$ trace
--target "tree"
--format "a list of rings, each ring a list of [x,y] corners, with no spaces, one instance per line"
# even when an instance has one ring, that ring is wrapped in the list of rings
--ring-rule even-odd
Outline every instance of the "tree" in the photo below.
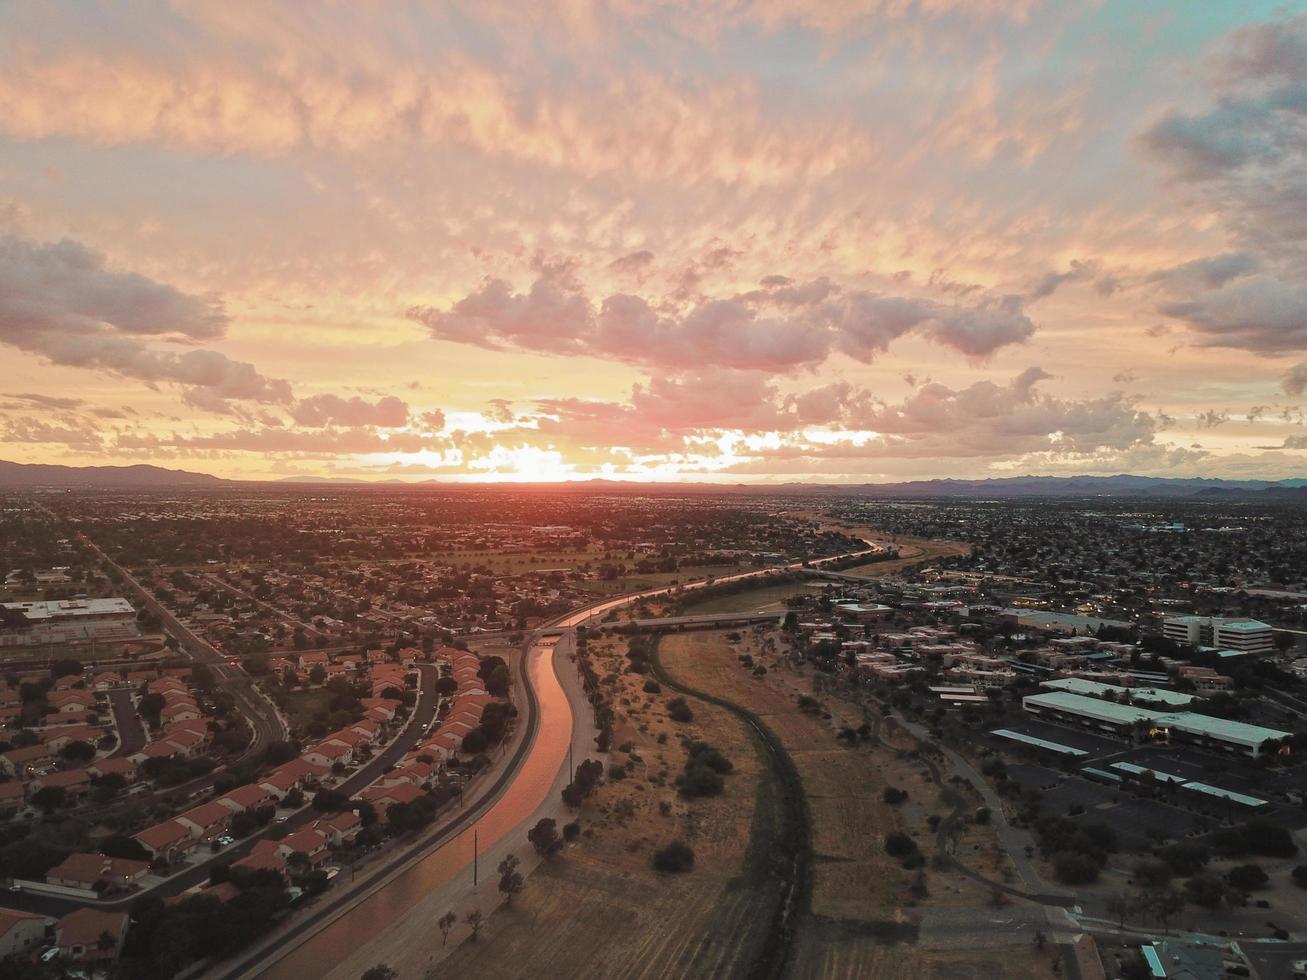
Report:
[[[76,763],[86,763],[95,758],[96,750],[94,746],[83,740],[73,740],[64,745],[59,754],[65,761]]]
[[[681,841],[676,840],[655,851],[653,858],[653,865],[656,870],[672,873],[677,873],[692,870],[694,863],[694,853],[690,847]]]
[[[471,930],[471,934],[470,938],[474,942],[478,941],[479,932],[484,920],[482,912],[478,909],[474,909],[465,916],[465,922]]]
[[[1106,905],[1108,912],[1118,918],[1118,928],[1123,928],[1125,918],[1135,908],[1135,899],[1126,891],[1116,891],[1107,896]]]
[[[1085,884],[1095,881],[1098,877],[1101,864],[1088,854],[1077,851],[1064,851],[1056,854],[1053,859],[1055,875],[1059,881],[1065,884]]]
[[[449,934],[453,926],[457,921],[457,915],[451,910],[439,918],[437,924],[442,936],[442,947],[446,945]]]
[[[1145,906],[1148,912],[1162,924],[1169,936],[1169,921],[1183,910],[1185,905],[1185,899],[1183,895],[1172,887],[1153,891],[1148,893],[1145,900]]]
[[[510,854],[500,862],[497,870],[500,874],[499,889],[505,896],[505,904],[511,906],[513,896],[522,890],[524,883],[523,875],[517,870],[520,864],[520,860],[516,855]]]
[[[322,789],[315,794],[312,801],[312,805],[315,810],[326,813],[334,813],[339,812],[349,807],[349,797],[337,790],[329,789]]]
[[[360,980],[396,980],[400,976],[396,970],[385,964],[379,964],[368,969],[361,975]]]
[[[1251,891],[1265,887],[1270,880],[1267,874],[1258,864],[1247,864],[1234,867],[1227,874],[1227,879],[1232,886],[1242,891]]]
[[[553,818],[542,818],[528,833],[528,839],[542,857],[549,858],[561,850],[563,844],[558,832],[556,822]]]
[[[31,798],[32,803],[48,814],[65,805],[67,801],[67,792],[64,787],[54,786],[48,786],[40,789],[33,794]]]

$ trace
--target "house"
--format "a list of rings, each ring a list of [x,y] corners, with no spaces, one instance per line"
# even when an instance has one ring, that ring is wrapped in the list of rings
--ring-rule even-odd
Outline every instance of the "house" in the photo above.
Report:
[[[330,742],[324,741],[303,753],[301,758],[314,765],[330,768],[336,762],[346,765],[353,759],[353,751],[349,746],[336,742]]]
[[[21,779],[25,779],[36,773],[51,769],[54,764],[54,758],[46,746],[36,745],[10,750],[0,754],[0,767],[7,775]]]
[[[285,870],[285,860],[279,853],[281,842],[265,839],[260,839],[255,844],[250,854],[246,857],[234,863],[233,867],[238,867],[250,870],[274,870],[280,872]]]
[[[376,742],[381,738],[382,732],[381,725],[376,722],[367,720],[362,720],[352,725],[348,730],[358,733],[366,737],[369,742]]]
[[[165,696],[170,692],[178,692],[189,695],[189,691],[186,685],[179,680],[173,677],[164,677],[152,681],[146,686],[149,693],[158,693]]]
[[[94,746],[102,736],[106,734],[106,730],[98,727],[85,725],[69,725],[53,729],[46,732],[42,740],[43,744],[52,752],[59,752],[68,744],[75,741],[82,741]]]
[[[218,801],[211,801],[179,814],[175,819],[189,829],[194,838],[210,841],[226,832],[230,824],[232,809]]]
[[[389,786],[375,786],[365,790],[360,797],[381,811],[394,804],[407,804],[425,795],[424,791],[410,783],[402,782]]]
[[[91,853],[72,853],[62,862],[47,872],[46,881],[51,884],[88,890],[114,890],[128,887],[149,873],[150,867],[146,862],[117,858]],[[103,883],[103,889],[94,888],[99,883]]]
[[[173,819],[152,826],[134,835],[134,839],[155,859],[168,863],[173,862],[189,853],[197,845],[197,839],[192,835],[191,828],[177,820]]]
[[[33,793],[48,788],[64,790],[68,800],[75,800],[81,797],[90,787],[90,779],[86,769],[73,769],[75,770],[56,771],[34,777],[30,784]]]
[[[218,799],[217,802],[227,807],[234,812],[252,811],[268,805],[274,805],[278,798],[268,789],[256,784],[247,784],[234,789]]]
[[[38,914],[0,907],[0,959],[4,959],[33,951],[43,945],[48,927],[53,925],[54,920]]]
[[[56,923],[54,944],[65,957],[76,961],[98,960],[116,961],[128,929],[128,914],[124,912],[106,912],[84,906],[64,916]]]
[[[292,789],[302,787],[327,775],[330,771],[329,767],[316,764],[301,757],[284,764],[259,783],[261,787],[265,788],[280,800]]]
[[[205,740],[202,735],[189,731],[178,731],[172,734],[164,736],[161,740],[176,747],[181,755],[188,758],[194,755],[204,747]]]
[[[310,866],[317,866],[329,857],[328,847],[329,839],[328,835],[314,828],[307,828],[290,835],[278,843],[277,853],[288,862],[293,854],[302,853],[307,857]]]
[[[161,710],[159,716],[162,723],[167,724],[188,721],[197,721],[203,716],[195,702],[178,699],[165,705]]]
[[[315,666],[321,666],[325,668],[329,662],[328,655],[324,652],[311,652],[300,654],[298,661],[299,668],[303,670],[309,670]]]
[[[106,692],[119,686],[124,682],[121,674],[115,671],[110,671],[97,672],[93,677],[92,684],[95,691],[102,692]]]
[[[52,713],[63,713],[79,711],[93,711],[96,706],[96,700],[94,695],[88,691],[76,689],[71,689],[60,691],[52,691],[47,694],[46,700]]]
[[[394,770],[380,777],[377,782],[380,785],[387,786],[402,782],[406,782],[416,785],[420,785],[430,779],[435,771],[433,766],[422,762],[413,761]]]
[[[22,808],[25,800],[24,783],[12,781],[0,782],[0,814],[12,815]]]
[[[352,811],[345,811],[331,817],[318,820],[315,825],[316,829],[327,835],[331,846],[338,847],[352,843],[362,829],[362,821],[358,814]]]
[[[86,767],[86,771],[94,777],[101,778],[113,774],[121,775],[129,784],[136,781],[138,774],[137,763],[130,758],[122,757],[114,757],[94,761]]]
[[[158,740],[148,744],[142,749],[131,756],[131,760],[141,765],[151,759],[169,759],[182,755],[182,750],[168,741]]]

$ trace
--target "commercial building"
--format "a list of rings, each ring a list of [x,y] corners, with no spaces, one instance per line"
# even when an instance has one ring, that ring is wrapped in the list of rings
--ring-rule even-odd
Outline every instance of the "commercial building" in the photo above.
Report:
[[[1179,643],[1195,646],[1206,646],[1243,653],[1269,653],[1273,648],[1273,628],[1265,623],[1245,618],[1226,618],[1195,616],[1185,616],[1165,619],[1162,629],[1164,636]]]
[[[27,622],[0,630],[0,646],[26,646],[126,639],[136,635],[136,611],[125,598],[96,598],[49,601],[31,601],[0,604],[7,612],[21,614]]]
[[[1265,742],[1285,740],[1291,733],[1191,712],[1173,712],[1119,703],[1062,691],[1047,692],[1023,698],[1023,708],[1029,713],[1124,737],[1133,737],[1138,728],[1144,728],[1150,736],[1189,742],[1204,748],[1258,757]]]

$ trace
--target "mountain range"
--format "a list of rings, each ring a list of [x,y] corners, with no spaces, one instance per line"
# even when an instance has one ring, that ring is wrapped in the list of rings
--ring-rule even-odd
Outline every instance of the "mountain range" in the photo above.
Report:
[[[947,498],[1091,497],[1095,496],[1189,498],[1213,500],[1247,498],[1278,502],[1307,502],[1307,477],[1277,481],[1150,477],[1123,474],[1111,476],[1024,476],[990,479],[939,479],[880,484],[840,484],[790,483],[782,485],[642,484],[605,480],[550,485],[557,489],[575,490],[693,492],[751,494],[804,493],[891,498],[896,497]],[[432,480],[414,484],[392,479],[375,481],[338,477],[292,477],[276,482],[232,481],[206,474],[147,465],[78,467],[49,464],[23,464],[0,460],[0,488],[212,488],[250,486],[325,486],[345,488],[429,489],[455,487]],[[496,485],[509,488],[541,485]]]

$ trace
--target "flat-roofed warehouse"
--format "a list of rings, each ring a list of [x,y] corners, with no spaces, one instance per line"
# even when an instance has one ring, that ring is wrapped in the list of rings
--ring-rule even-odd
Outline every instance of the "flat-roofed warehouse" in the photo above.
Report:
[[[136,611],[126,598],[88,598],[80,599],[2,603],[5,610],[22,614],[26,622],[18,626],[0,630],[0,646],[30,645],[128,637],[135,634]]]
[[[1205,747],[1257,757],[1264,743],[1288,738],[1291,733],[1191,712],[1174,712],[1121,704],[1061,691],[1025,696],[1022,706],[1027,712],[1044,717],[1050,717],[1130,738],[1139,722],[1148,722],[1154,730]]]

